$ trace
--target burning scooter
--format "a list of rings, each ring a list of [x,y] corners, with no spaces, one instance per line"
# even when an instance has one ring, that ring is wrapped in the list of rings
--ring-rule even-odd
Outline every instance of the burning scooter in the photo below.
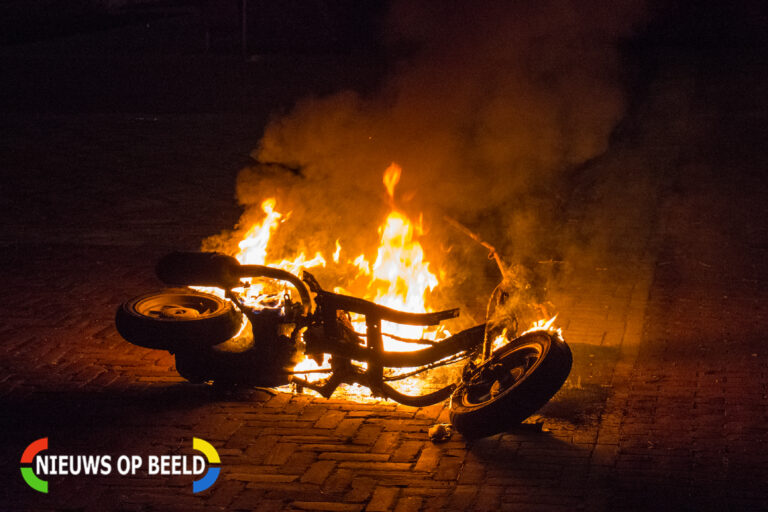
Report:
[[[429,346],[408,352],[385,350],[382,323],[416,326],[434,326],[459,315],[458,309],[424,313],[401,312],[357,297],[325,291],[311,274],[305,271],[301,278],[285,270],[264,265],[240,264],[235,258],[212,252],[175,252],[159,260],[156,273],[163,283],[176,287],[142,295],[122,304],[116,314],[116,327],[125,340],[143,347],[167,350],[175,355],[178,372],[191,382],[272,387],[293,383],[296,389],[308,388],[327,398],[342,384],[356,384],[369,388],[372,394],[412,406],[427,406],[450,398],[450,418],[455,428],[468,437],[483,437],[507,430],[546,404],[565,382],[572,365],[571,351],[558,332],[547,327],[522,333],[506,331],[500,337],[485,323],[462,331],[438,341],[397,337],[401,341]],[[460,380],[418,397],[401,393],[388,382],[459,361],[465,361]],[[247,278],[259,278],[290,285],[277,287],[274,293],[263,292],[257,304],[242,300]],[[311,370],[296,369],[296,364],[306,356],[328,364]],[[187,287],[192,286],[215,287],[224,291],[224,297]],[[364,319],[364,333],[352,326],[351,315]],[[407,373],[395,375],[384,371],[391,368],[408,368]],[[309,373],[327,375],[317,381],[308,380]],[[501,302],[504,295],[495,293],[492,302]]]

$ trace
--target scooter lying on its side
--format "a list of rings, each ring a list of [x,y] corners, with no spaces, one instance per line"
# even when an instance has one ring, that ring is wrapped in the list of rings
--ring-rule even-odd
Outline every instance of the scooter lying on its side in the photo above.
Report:
[[[398,339],[430,346],[409,352],[386,351],[383,346],[384,337],[395,337],[382,331],[382,322],[430,327],[459,315],[458,309],[427,313],[402,312],[351,296],[324,291],[311,274],[305,271],[301,278],[282,269],[258,265],[241,265],[236,259],[219,253],[177,252],[163,257],[157,265],[157,277],[173,287],[139,296],[120,305],[116,317],[116,329],[129,342],[143,347],[168,350],[175,355],[178,372],[189,381],[274,387],[292,383],[301,388],[312,389],[328,399],[341,383],[365,385],[373,395],[388,398],[406,405],[421,407],[450,399],[450,419],[456,429],[468,437],[483,437],[507,430],[546,404],[565,382],[572,365],[571,351],[558,332],[543,329],[526,332],[494,349],[485,323],[438,341]],[[466,360],[460,381],[420,396],[405,395],[387,383],[460,360]],[[289,283],[294,290],[263,295],[257,302],[246,299],[247,277]],[[316,370],[294,371],[295,365],[307,355],[321,362],[325,354],[329,355],[329,366]],[[355,332],[349,314],[364,317],[365,333]],[[225,298],[186,286],[223,288]],[[330,375],[316,382],[307,381],[306,374],[316,372]],[[404,374],[385,373],[385,368],[416,368]]]

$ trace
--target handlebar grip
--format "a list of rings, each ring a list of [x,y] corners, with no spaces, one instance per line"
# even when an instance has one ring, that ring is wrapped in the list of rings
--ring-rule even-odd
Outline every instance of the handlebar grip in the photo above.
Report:
[[[213,252],[173,252],[161,258],[156,267],[156,276],[167,285],[184,285],[213,286],[227,288],[235,287],[239,281],[237,270],[240,265],[238,261],[233,257]]]

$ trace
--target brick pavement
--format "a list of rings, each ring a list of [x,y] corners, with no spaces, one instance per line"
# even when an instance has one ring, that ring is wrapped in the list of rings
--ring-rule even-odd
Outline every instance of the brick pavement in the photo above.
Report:
[[[125,298],[158,286],[150,271],[157,256],[231,224],[236,214],[231,185],[246,139],[236,134],[250,126],[248,118],[161,116],[149,123],[122,116],[66,116],[4,121],[4,166],[25,170],[15,195],[2,194],[6,221],[2,231],[0,400],[2,404],[2,505],[12,510],[369,510],[757,509],[766,501],[766,363],[762,330],[765,324],[765,228],[751,219],[764,217],[763,190],[754,185],[766,155],[755,144],[761,133],[741,133],[744,119],[765,119],[766,111],[755,90],[744,91],[734,106],[714,101],[727,115],[707,105],[734,85],[675,65],[655,81],[631,131],[589,170],[598,185],[586,188],[587,199],[568,215],[573,228],[600,227],[593,241],[602,251],[573,247],[573,263],[552,291],[568,338],[574,345],[574,370],[563,391],[534,418],[543,428],[524,428],[470,443],[458,436],[436,445],[425,439],[429,426],[448,417],[444,404],[418,409],[390,403],[360,403],[254,390],[223,394],[208,387],[186,384],[173,370],[172,356],[123,343],[112,327],[114,309]],[[211,441],[222,456],[222,475],[214,487],[198,496],[189,491],[190,477],[137,477],[51,478],[51,494],[36,495],[18,478],[18,456],[29,442],[45,435],[61,450],[84,453],[188,453],[193,435]],[[716,148],[722,129],[738,145]],[[184,180],[164,181],[168,169],[177,170]],[[113,169],[107,178],[92,172],[97,166]],[[741,172],[721,176],[719,168],[730,166]],[[212,165],[223,178],[208,181]],[[765,70],[748,68],[760,77]]]
[[[730,76],[700,69],[695,86],[698,93],[691,96],[678,121],[686,133],[675,183],[663,203],[660,226],[660,245],[655,267],[642,343],[620,400],[623,410],[617,443],[619,450],[609,479],[615,490],[608,502],[612,505],[643,502],[643,507],[752,510],[765,508],[768,452],[768,431],[764,426],[768,403],[765,343],[766,269],[766,187],[760,178],[768,158],[760,142],[765,136],[766,104],[756,92],[765,86],[765,65],[741,67],[740,63],[725,64]],[[735,83],[733,76],[748,72],[754,80]]]

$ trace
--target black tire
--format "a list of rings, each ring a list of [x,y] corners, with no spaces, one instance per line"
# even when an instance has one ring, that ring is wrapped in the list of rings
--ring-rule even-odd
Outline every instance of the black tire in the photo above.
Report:
[[[451,398],[450,419],[457,430],[467,437],[472,438],[484,437],[505,431],[524,420],[539,409],[551,399],[564,383],[572,367],[572,354],[566,343],[558,336],[545,331],[535,331],[523,335],[497,350],[487,362],[473,371],[454,392]]]
[[[117,310],[115,322],[117,330],[124,339],[139,346],[176,352],[180,350],[192,350],[196,347],[207,347],[221,343],[235,336],[242,326],[242,315],[231,302],[213,295],[186,288],[171,288],[138,296],[121,305]]]

